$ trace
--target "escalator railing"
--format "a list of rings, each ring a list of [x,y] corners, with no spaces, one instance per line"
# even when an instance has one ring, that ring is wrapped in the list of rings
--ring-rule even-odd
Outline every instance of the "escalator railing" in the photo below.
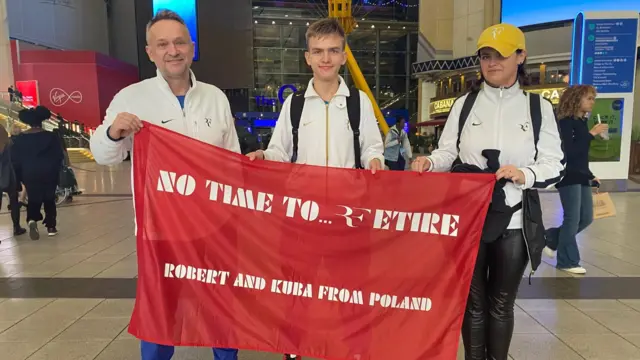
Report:
[[[380,104],[380,110],[384,110],[388,108],[398,102],[405,99],[406,98],[415,94],[417,94],[418,89],[417,85],[407,93],[401,93],[391,98]]]
[[[65,144],[69,148],[89,148],[90,134],[83,131],[83,127],[78,124],[73,124],[53,116],[43,122],[43,129],[47,131],[53,131],[60,128]],[[19,120],[18,112],[26,108],[19,103],[9,101],[7,93],[0,93],[0,123],[10,132],[14,127],[18,127],[22,131],[29,129],[28,125]]]

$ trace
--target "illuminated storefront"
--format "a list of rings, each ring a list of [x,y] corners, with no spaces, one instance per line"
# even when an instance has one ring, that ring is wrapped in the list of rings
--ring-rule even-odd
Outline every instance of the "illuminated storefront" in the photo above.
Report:
[[[451,109],[456,99],[480,85],[481,80],[479,58],[473,55],[467,57],[448,60],[432,60],[413,64],[413,75],[419,79],[419,120],[417,124],[417,130],[414,134],[418,140],[424,143],[423,147],[427,149],[430,145],[435,147]],[[522,88],[530,92],[539,94],[550,101],[553,105],[557,106],[563,93],[568,85],[569,61],[562,57],[547,58],[543,59],[530,58],[526,67],[527,77],[526,81],[527,85]]]
[[[530,92],[539,94],[550,101],[554,106],[558,104],[562,94],[566,88],[566,84],[562,85],[554,84],[556,85],[545,87],[538,86],[528,87],[524,87],[524,89]],[[449,97],[442,99],[433,99],[429,104],[429,113],[431,118],[445,116],[449,113],[451,108],[457,97]]]

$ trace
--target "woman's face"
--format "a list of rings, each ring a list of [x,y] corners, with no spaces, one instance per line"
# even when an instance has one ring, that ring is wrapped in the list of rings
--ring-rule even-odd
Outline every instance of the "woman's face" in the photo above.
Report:
[[[588,93],[582,97],[580,107],[580,111],[586,114],[587,113],[591,113],[595,102],[595,94],[591,92]]]
[[[484,79],[491,85],[497,87],[508,87],[513,85],[517,78],[518,65],[523,63],[526,57],[526,50],[519,53],[517,52],[508,57],[503,57],[497,50],[490,48],[484,48],[479,51],[481,69]]]

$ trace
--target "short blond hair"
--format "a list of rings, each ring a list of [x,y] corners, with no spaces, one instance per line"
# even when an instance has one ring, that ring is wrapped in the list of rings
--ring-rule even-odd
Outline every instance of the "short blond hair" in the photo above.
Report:
[[[337,19],[333,18],[326,18],[317,21],[311,24],[307,30],[306,35],[306,41],[308,46],[310,37],[321,38],[327,36],[333,35],[337,35],[343,39],[343,49],[346,43],[345,40],[346,36],[345,32],[340,23]]]

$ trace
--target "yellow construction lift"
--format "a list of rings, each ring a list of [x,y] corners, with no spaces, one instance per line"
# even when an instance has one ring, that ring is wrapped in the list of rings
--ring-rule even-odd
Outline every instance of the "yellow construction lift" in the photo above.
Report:
[[[359,67],[348,44],[344,47],[347,55],[347,66],[351,76],[357,88],[365,92],[371,101],[380,128],[386,137],[389,127]],[[340,21],[346,34],[350,34],[355,28],[356,22],[352,15],[352,0],[329,0],[328,16],[331,18],[335,18]]]

